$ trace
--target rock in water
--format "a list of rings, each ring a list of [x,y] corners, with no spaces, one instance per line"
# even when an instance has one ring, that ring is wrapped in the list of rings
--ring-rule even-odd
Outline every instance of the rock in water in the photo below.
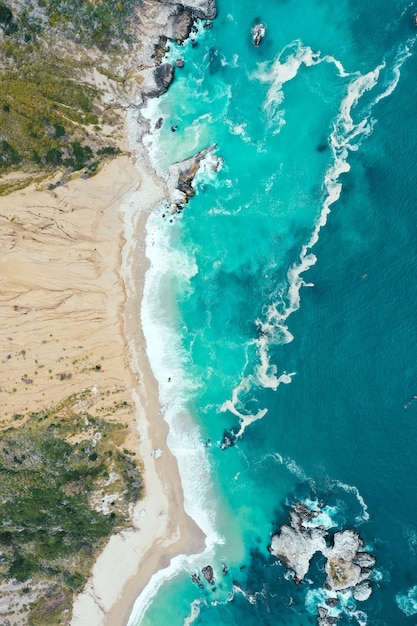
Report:
[[[265,35],[266,29],[265,24],[261,23],[260,24],[256,24],[251,30],[252,37],[253,43],[256,47],[258,47],[262,41]]]
[[[317,552],[323,552],[326,548],[326,544],[324,534],[321,530],[316,530],[301,532],[289,526],[283,525],[279,533],[275,534],[272,538],[270,549],[271,554],[280,560],[286,567],[294,572],[294,578],[296,583],[301,583],[308,571],[310,565],[310,561]]]
[[[210,565],[206,565],[202,570],[203,575],[210,584],[213,583],[213,569]]]
[[[327,577],[324,583],[325,589],[343,593],[350,590],[354,598],[359,601],[367,600],[373,591],[369,580],[372,573],[372,568],[375,564],[375,556],[363,551],[364,541],[356,531],[349,529],[333,533],[320,525],[320,510],[323,506],[308,507],[303,503],[297,502],[292,508],[289,515],[291,524],[281,526],[280,531],[273,536],[269,550],[273,556],[277,557],[286,567],[294,572],[294,579],[297,584],[303,581],[309,569],[311,560],[317,552],[321,552],[326,559],[325,569]],[[319,613],[317,622],[318,626],[328,626],[335,623],[339,619],[332,616],[327,607],[334,607],[339,603],[336,595],[325,600],[325,605],[318,606]]]
[[[155,68],[154,73],[155,81],[160,95],[166,92],[169,86],[172,82],[174,77],[174,67],[169,63],[163,63]]]
[[[217,144],[213,144],[195,155],[183,161],[175,163],[170,167],[168,181],[168,187],[170,195],[171,204],[184,205],[194,194],[192,183],[202,161],[208,154],[214,150]]]
[[[164,63],[153,68],[147,68],[142,71],[141,74],[143,81],[142,92],[144,97],[149,98],[156,98],[166,92],[174,77],[174,67],[169,63]]]
[[[371,595],[372,594],[372,590],[370,582],[366,580],[361,582],[353,589],[353,594],[354,598],[358,601],[364,601],[368,599]]]
[[[190,35],[193,24],[193,14],[192,10],[179,3],[169,17],[165,31],[165,35],[169,38],[167,39],[175,40],[180,43],[184,42]]]

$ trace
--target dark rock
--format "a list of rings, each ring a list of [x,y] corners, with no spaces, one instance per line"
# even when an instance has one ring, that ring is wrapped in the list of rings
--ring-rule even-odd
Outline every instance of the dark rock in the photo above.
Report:
[[[155,125],[155,129],[157,130],[160,129],[163,123],[163,118],[161,117],[156,121]]]
[[[154,77],[156,85],[157,96],[161,95],[167,91],[174,78],[175,71],[173,66],[169,63],[164,63],[154,68]]]
[[[214,19],[217,15],[216,0],[205,0],[204,5],[199,8],[198,9],[194,8],[193,13],[196,19],[210,20]]]
[[[177,59],[176,58],[175,63],[176,67],[181,68],[183,68],[185,63],[183,58],[181,57]]]
[[[214,74],[218,72],[221,68],[222,66],[221,61],[221,57],[217,48],[213,47],[211,47],[209,51],[209,70],[210,74]]]
[[[180,44],[186,40],[190,35],[192,29],[194,17],[193,16],[193,12],[190,8],[186,7],[179,3],[176,7],[174,12],[169,17],[165,33],[168,39],[176,40]]]
[[[216,147],[216,143],[202,150],[195,155],[183,161],[175,163],[171,166],[169,171],[168,186],[172,204],[183,204],[187,202],[187,199],[194,195],[194,191],[192,183],[197,172],[200,166],[201,161]]]
[[[208,30],[212,28],[213,24],[213,22],[211,21],[206,21],[203,26],[205,30]]]
[[[326,150],[327,146],[327,145],[324,141],[317,146],[317,150],[318,152],[322,152]]]
[[[266,29],[265,24],[261,23],[260,24],[256,24],[251,30],[252,37],[253,43],[256,47],[258,47],[264,38]]]
[[[368,599],[372,594],[372,590],[371,585],[369,580],[364,580],[354,587],[353,592],[353,596],[356,600],[360,601],[364,601]]]
[[[336,607],[338,604],[338,598],[336,597],[334,598],[326,598],[325,603],[330,607]]]
[[[171,125],[171,130],[172,132],[176,132],[178,128],[178,126],[177,125],[173,125],[172,127]]]
[[[338,622],[338,618],[330,616],[328,611],[325,607],[319,606],[318,607],[318,613],[317,622],[318,626],[331,626],[336,623],[337,620]]]
[[[222,571],[223,575],[226,575],[228,573],[229,569],[227,565],[228,564],[222,563]]]
[[[169,46],[167,46],[167,37],[165,36],[160,36],[158,41],[156,45],[155,46],[155,50],[154,55],[152,55],[156,60],[158,65],[161,63],[163,58],[165,55],[169,50]]]
[[[200,589],[204,588],[203,587],[203,583],[202,585],[200,577],[197,573],[193,572],[191,576],[192,581],[199,586]]]
[[[236,434],[232,431],[234,430],[225,430],[220,448],[223,450],[230,447],[234,446],[236,441]]]
[[[213,583],[213,570],[212,566],[208,565],[203,568],[202,567],[202,572],[207,581],[211,584]]]
[[[362,568],[365,569],[372,568],[375,564],[376,560],[374,556],[371,554],[366,552],[358,551],[355,556],[353,560],[354,563],[358,565]]]

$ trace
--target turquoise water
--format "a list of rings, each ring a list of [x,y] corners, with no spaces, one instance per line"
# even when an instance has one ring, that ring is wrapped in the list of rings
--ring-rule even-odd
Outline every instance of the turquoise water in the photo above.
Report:
[[[287,521],[288,508],[296,501],[323,501],[333,528],[356,528],[377,558],[371,599],[356,603],[349,593],[339,596],[338,624],[400,625],[417,623],[417,505],[415,500],[417,415],[417,283],[415,279],[417,190],[414,171],[417,130],[415,108],[417,64],[413,18],[417,3],[400,0],[381,2],[263,0],[255,6],[248,0],[218,0],[219,15],[210,29],[199,28],[194,41],[172,49],[169,58],[185,57],[185,68],[177,70],[174,83],[148,114],[165,120],[147,141],[156,167],[166,174],[170,165],[213,143],[223,167],[214,173],[209,158],[195,180],[196,195],[178,216],[161,206],[148,221],[147,252],[152,264],[147,277],[142,315],[151,363],[159,382],[164,415],[170,426],[169,444],[178,459],[185,492],[185,507],[207,534],[207,549],[202,556],[176,559],[168,570],[155,577],[136,606],[130,624],[148,625],[316,624],[317,606],[324,602],[323,559],[314,559],[306,580],[298,586],[268,551],[272,533]],[[195,585],[190,576],[209,563],[214,569],[214,584]],[[250,28],[258,21],[266,23],[266,36],[259,48],[252,46]],[[225,433],[235,444],[223,446]]]

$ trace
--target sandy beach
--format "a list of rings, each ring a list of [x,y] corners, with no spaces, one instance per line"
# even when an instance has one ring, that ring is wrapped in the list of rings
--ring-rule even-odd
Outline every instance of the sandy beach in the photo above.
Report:
[[[150,368],[146,353],[146,344],[140,321],[140,306],[145,275],[148,263],[145,253],[145,226],[149,212],[164,198],[163,185],[142,159],[137,165],[140,183],[136,190],[127,194],[121,206],[124,217],[124,231],[126,238],[121,271],[126,290],[126,300],[123,309],[124,329],[135,383],[132,392],[136,407],[139,454],[144,464],[146,496],[134,509],[132,529],[113,536],[93,568],[93,574],[84,593],[79,596],[75,604],[72,624],[104,624],[108,626],[116,626],[127,623],[135,601],[154,573],[168,565],[172,557],[180,554],[201,551],[204,546],[204,536],[190,517],[185,514],[183,506],[183,493],[176,460],[170,452],[166,442],[168,428],[160,412],[157,383]]]
[[[126,625],[135,600],[154,572],[168,565],[172,556],[202,550],[203,535],[183,510],[183,495],[177,464],[166,445],[167,426],[160,413],[157,385],[147,360],[145,342],[140,323],[140,303],[147,262],[145,255],[145,223],[150,210],[163,198],[164,188],[142,160],[138,166],[130,156],[121,156],[105,164],[95,178],[75,180],[51,190],[34,185],[0,198],[1,246],[0,275],[1,338],[2,342],[0,396],[3,426],[16,423],[26,413],[45,409],[84,389],[94,389],[94,404],[88,410],[94,415],[112,414],[111,418],[129,425],[129,433],[125,445],[136,451],[143,464],[146,495],[132,510],[132,527],[111,538],[95,565],[85,591],[75,601],[72,625]]]

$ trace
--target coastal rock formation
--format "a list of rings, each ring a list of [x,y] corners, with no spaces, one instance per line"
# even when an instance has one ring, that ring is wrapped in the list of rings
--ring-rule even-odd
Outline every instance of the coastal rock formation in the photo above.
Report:
[[[202,162],[205,158],[216,146],[216,144],[212,144],[191,157],[182,161],[174,163],[170,168],[167,182],[168,186],[171,203],[174,210],[188,202],[188,199],[194,195],[194,191],[192,183],[199,168]]]
[[[186,9],[192,10],[193,14],[196,19],[200,19],[211,20],[215,18],[217,14],[216,4],[216,0],[188,0],[183,4]],[[168,4],[178,5],[178,2],[175,0],[165,0],[165,3]]]
[[[141,72],[142,78],[142,95],[146,98],[156,98],[166,92],[174,77],[175,69],[170,63],[165,63],[152,68],[147,68]]]
[[[148,51],[147,57],[154,60],[153,65],[144,65],[139,68],[139,73],[141,84],[140,92],[143,98],[156,98],[166,92],[174,77],[174,67],[169,63],[162,63],[165,53],[169,49],[167,44],[170,39],[181,44],[189,37],[196,19],[212,20],[217,15],[215,0],[190,0],[185,4],[179,3],[174,0],[165,0],[154,7],[148,7],[147,12],[150,22],[157,28],[161,34],[156,42],[153,34],[147,34],[148,25],[143,22],[140,29],[142,34],[141,39],[145,49],[144,54]],[[181,61],[176,63],[177,67],[182,67]]]
[[[265,35],[266,29],[265,24],[261,23],[260,24],[256,24],[251,30],[252,37],[253,43],[256,47],[258,47],[262,41]]]
[[[164,31],[165,35],[168,39],[175,40],[181,43],[187,39],[190,35],[194,20],[193,12],[191,8],[186,7],[181,4],[177,4],[175,10],[169,15],[166,27]]]
[[[360,536],[356,531],[348,529],[336,532],[332,535],[320,522],[320,515],[323,504],[318,504],[314,507],[307,507],[304,503],[297,502],[290,512],[290,525],[281,526],[280,531],[273,535],[269,551],[294,573],[294,579],[296,583],[302,582],[308,572],[311,560],[318,551],[326,557],[325,571],[327,576],[324,585],[325,589],[335,592],[345,592],[350,590],[354,598],[359,601],[363,601],[369,598],[372,592],[371,585],[369,580],[376,558],[371,554],[362,550],[364,543]],[[326,607],[319,606],[318,624],[324,626],[335,623],[336,618],[331,615]],[[326,604],[330,607],[337,605],[338,599],[332,596]]]
[[[209,582],[211,584],[214,582],[213,577],[214,579],[213,573],[213,569],[211,565],[208,565],[202,568],[202,572],[208,583]]]

